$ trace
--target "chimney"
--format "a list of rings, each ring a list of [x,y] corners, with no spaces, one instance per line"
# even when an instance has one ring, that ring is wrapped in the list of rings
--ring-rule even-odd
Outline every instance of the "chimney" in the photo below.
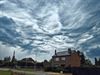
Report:
[[[55,55],[57,55],[56,49],[55,51]]]
[[[68,53],[71,54],[72,52],[71,48],[68,48]]]

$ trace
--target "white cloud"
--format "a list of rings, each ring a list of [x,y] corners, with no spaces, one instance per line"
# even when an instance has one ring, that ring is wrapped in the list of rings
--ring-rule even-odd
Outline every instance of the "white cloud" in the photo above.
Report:
[[[16,58],[19,59],[20,59],[26,56],[27,53],[24,51],[24,53],[20,47],[12,47],[8,45],[3,45],[1,41],[0,44],[0,59],[4,59],[2,58],[10,56],[12,58],[14,50],[16,53]]]
[[[83,33],[81,37],[78,42],[80,44],[81,44],[93,38],[93,35],[90,35],[87,33],[84,34]]]
[[[35,58],[34,53],[34,52],[36,49],[39,54],[41,51],[47,52],[45,51],[50,52],[49,54],[45,55],[45,56],[41,54],[43,56],[37,56],[38,60],[43,60],[46,55],[47,59],[51,57],[50,55],[53,55],[55,49],[60,50],[65,50],[69,47],[74,47],[79,49],[83,49],[85,51],[89,51],[89,48],[94,48],[98,46],[99,46],[96,39],[100,39],[99,37],[100,33],[99,34],[100,29],[100,25],[99,19],[100,21],[99,15],[96,15],[99,13],[98,8],[100,5],[100,4],[95,4],[94,2],[94,6],[91,6],[91,2],[93,2],[93,0],[89,0],[87,5],[87,1],[77,0],[34,0],[21,0],[1,0],[0,2],[0,6],[2,6],[0,9],[0,18],[1,20],[3,16],[7,17],[6,21],[10,19],[14,23],[7,25],[4,18],[3,23],[0,20],[0,23],[2,23],[0,26],[0,32],[2,32],[2,34],[0,36],[0,41],[2,42],[0,45],[0,53],[2,52],[3,54],[3,51],[5,55],[1,57],[4,57],[6,54],[6,50],[8,53],[8,51],[12,53],[15,49],[16,53],[16,55],[18,58],[28,56],[26,57],[31,57]],[[94,8],[90,10],[86,10],[89,8]],[[94,46],[93,47],[94,41],[95,42],[96,42]],[[11,54],[9,53],[6,55],[8,56]],[[25,51],[21,51],[24,49],[25,49]],[[10,46],[7,45],[8,43]],[[12,44],[13,47],[11,47]],[[27,53],[31,52],[30,53],[30,54]],[[9,38],[10,40],[7,39]],[[2,44],[5,43],[7,44]],[[93,43],[93,44],[89,44],[92,43]],[[88,45],[89,47],[86,46]],[[4,48],[4,52],[3,50]]]

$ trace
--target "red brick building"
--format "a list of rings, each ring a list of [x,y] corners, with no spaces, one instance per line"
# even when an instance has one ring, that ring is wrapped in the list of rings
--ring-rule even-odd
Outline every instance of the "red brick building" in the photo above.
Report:
[[[81,62],[80,61],[81,59],[79,54],[77,54],[79,53],[74,50],[72,52],[71,49],[68,49],[68,51],[56,52],[56,49],[55,51],[55,55],[52,56],[52,66],[56,66],[69,67],[69,66],[72,67],[80,67]]]

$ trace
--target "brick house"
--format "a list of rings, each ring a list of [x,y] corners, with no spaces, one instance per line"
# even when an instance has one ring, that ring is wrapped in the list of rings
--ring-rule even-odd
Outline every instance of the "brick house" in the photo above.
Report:
[[[57,66],[66,67],[70,67],[68,66],[73,67],[80,67],[81,63],[80,61],[81,59],[80,55],[78,54],[79,53],[74,50],[73,51],[70,49],[67,50],[69,51],[56,52],[56,49],[55,51],[55,55],[52,56],[52,66]]]

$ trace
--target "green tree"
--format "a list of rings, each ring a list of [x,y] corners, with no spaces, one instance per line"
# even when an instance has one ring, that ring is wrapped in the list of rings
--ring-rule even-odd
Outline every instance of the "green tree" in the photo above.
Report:
[[[95,59],[95,65],[97,66],[98,65],[98,61],[96,57]]]
[[[90,59],[86,59],[85,61],[85,65],[88,66],[92,66],[91,60]]]
[[[81,52],[78,50],[77,52],[80,57]]]
[[[85,56],[83,52],[82,51],[80,56],[81,58],[81,65],[84,65],[85,63]]]
[[[100,67],[100,59],[99,57],[98,64]]]

